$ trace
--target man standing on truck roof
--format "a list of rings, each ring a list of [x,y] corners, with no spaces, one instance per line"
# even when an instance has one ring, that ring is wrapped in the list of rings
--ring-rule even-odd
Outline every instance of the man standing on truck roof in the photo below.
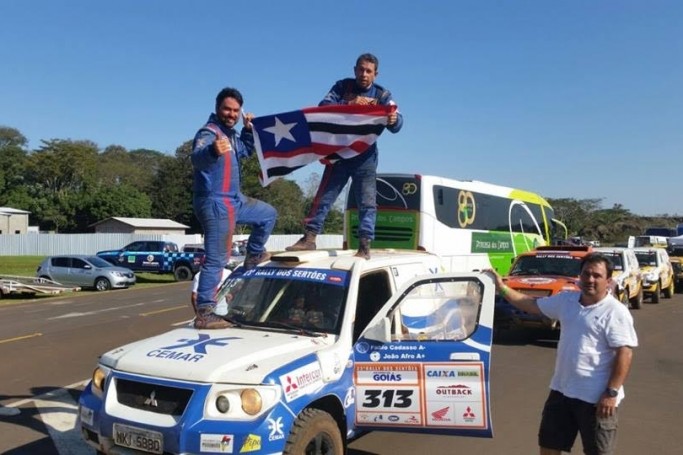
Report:
[[[193,143],[191,158],[194,170],[193,179],[193,203],[194,211],[204,230],[205,259],[201,269],[197,292],[195,327],[201,329],[216,329],[230,327],[229,323],[213,312],[216,307],[216,293],[221,280],[224,268],[228,262],[234,229],[237,223],[250,225],[252,230],[247,243],[244,267],[248,269],[269,259],[270,255],[265,249],[265,245],[276,223],[277,211],[270,205],[257,199],[246,197],[240,190],[240,159],[254,154],[254,140],[251,121],[254,115],[242,112],[243,97],[237,89],[227,87],[218,92],[215,103],[215,113],[211,114],[206,124],[196,133]],[[243,129],[238,137],[235,127],[239,120],[242,114]]]
[[[495,271],[487,270],[494,276],[499,294],[512,305],[526,313],[541,314],[560,321],[561,328],[554,374],[551,381],[549,394],[543,410],[538,436],[541,455],[558,455],[562,452],[570,452],[577,435],[581,435],[584,453],[591,455],[611,454],[615,453],[618,405],[625,395],[623,386],[630,369],[632,360],[632,349],[639,345],[630,311],[609,292],[613,266],[608,258],[598,253],[590,253],[582,259],[580,269],[580,292],[567,291],[547,297],[537,298],[509,288]]]
[[[368,150],[353,158],[339,160],[326,166],[318,189],[308,216],[304,219],[305,227],[303,237],[294,244],[285,249],[289,251],[316,250],[316,237],[322,230],[326,216],[350,177],[352,182],[352,190],[356,192],[356,198],[359,202],[359,225],[358,229],[359,247],[356,256],[370,259],[370,243],[374,238],[376,211],[376,179],[378,160],[378,151],[376,143],[372,143]],[[374,82],[378,74],[378,58],[372,54],[366,53],[359,56],[354,67],[355,78],[349,78],[337,81],[319,104],[321,106],[334,104],[343,105],[396,105],[390,92]],[[387,129],[393,133],[399,132],[403,125],[403,116],[396,109],[388,117]]]

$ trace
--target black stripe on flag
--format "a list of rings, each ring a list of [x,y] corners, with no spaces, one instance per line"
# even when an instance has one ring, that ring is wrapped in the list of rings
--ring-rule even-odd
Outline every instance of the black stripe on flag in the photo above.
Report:
[[[284,176],[291,173],[300,168],[304,165],[300,166],[295,166],[291,167],[281,166],[272,167],[267,170],[267,175],[271,178]]]
[[[345,125],[321,122],[308,122],[309,130],[317,132],[323,132],[344,135],[342,134],[364,135],[373,134],[380,135],[385,126],[383,125]]]

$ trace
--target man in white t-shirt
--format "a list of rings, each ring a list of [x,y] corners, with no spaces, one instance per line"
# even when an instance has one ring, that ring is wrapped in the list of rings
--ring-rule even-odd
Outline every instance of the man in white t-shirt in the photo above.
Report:
[[[583,258],[581,265],[580,284],[581,292],[563,292],[549,297],[535,298],[507,287],[497,273],[491,270],[495,277],[499,294],[515,307],[530,314],[541,314],[560,321],[560,337],[557,351],[555,369],[550,386],[551,390],[544,407],[538,437],[541,455],[559,455],[562,451],[570,452],[577,435],[581,435],[584,453],[591,455],[606,455],[614,453],[616,445],[617,407],[625,395],[623,385],[629,372],[632,360],[632,349],[638,345],[632,317],[627,307],[612,296],[609,291],[614,266],[608,258],[598,253],[591,253]]]
[[[197,294],[199,281],[200,271],[194,276],[192,285],[191,298],[192,306],[196,313]],[[225,297],[219,301],[217,303],[214,313],[220,316],[225,316],[228,310],[228,306]],[[231,270],[227,268],[224,268],[219,286],[230,276]]]

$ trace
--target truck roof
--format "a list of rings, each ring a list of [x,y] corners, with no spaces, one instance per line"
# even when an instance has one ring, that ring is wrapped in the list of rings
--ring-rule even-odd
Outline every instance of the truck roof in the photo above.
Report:
[[[355,257],[355,250],[319,250],[295,252],[286,252],[275,254],[271,257],[270,261],[262,264],[271,266],[280,264],[286,266],[324,268],[342,270],[349,270],[359,263],[364,263],[364,268],[372,268],[410,262],[430,260],[441,261],[436,254],[415,250],[372,249],[370,259]]]

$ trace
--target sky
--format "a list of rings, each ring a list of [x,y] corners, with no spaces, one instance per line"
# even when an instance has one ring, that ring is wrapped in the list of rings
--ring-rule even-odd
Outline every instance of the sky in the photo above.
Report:
[[[316,106],[337,79],[352,77],[356,56],[369,51],[380,59],[377,83],[390,90],[404,117],[404,127],[397,135],[386,132],[379,138],[379,172],[413,173],[487,182],[536,192],[547,198],[601,199],[603,209],[618,204],[638,215],[683,214],[682,170],[683,164],[683,3],[679,0],[458,0],[428,1],[330,0],[242,1],[118,0],[114,2],[34,0],[0,0],[0,125],[19,129],[34,150],[48,139],[91,140],[102,150],[116,144],[130,150],[145,148],[172,154],[202,126],[213,109],[216,93],[225,86],[237,87],[244,96],[244,109],[259,116]],[[291,174],[302,186],[313,173],[322,174],[322,165],[314,163]]]

